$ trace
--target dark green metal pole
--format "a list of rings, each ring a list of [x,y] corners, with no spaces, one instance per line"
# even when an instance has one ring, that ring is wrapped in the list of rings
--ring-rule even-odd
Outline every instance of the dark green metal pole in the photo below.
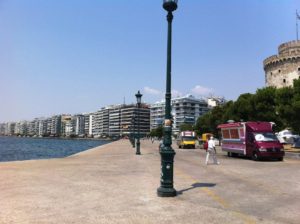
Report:
[[[137,94],[135,94],[137,101],[137,122],[138,128],[136,147],[136,155],[140,155],[141,154],[140,151],[140,111],[141,101],[142,95],[139,90]]]
[[[135,148],[135,143],[136,139],[135,141],[136,137],[136,118],[134,113],[134,117],[132,118],[134,118],[133,129],[133,148]]]
[[[140,103],[138,103],[137,106],[138,106],[137,109],[138,109],[137,112],[137,117],[138,121],[137,126],[138,126],[137,135],[136,150],[136,155],[140,155],[141,154],[140,149],[140,112],[139,114],[140,110],[139,112],[140,107]]]
[[[167,62],[166,83],[165,106],[164,136],[163,139],[163,143],[161,144],[159,149],[161,157],[161,173],[160,186],[157,190],[157,195],[161,197],[172,197],[176,196],[176,191],[173,186],[173,167],[175,152],[171,147],[172,143],[172,129],[171,106],[171,55],[172,33],[172,24],[173,16],[172,11],[176,10],[177,6],[177,1],[165,1],[163,6],[168,12],[167,16],[168,26],[168,31],[167,54]]]
[[[129,140],[132,145],[133,148],[135,148],[134,132],[134,122],[135,122],[134,118],[134,114],[133,112],[132,116],[130,128],[130,131]]]

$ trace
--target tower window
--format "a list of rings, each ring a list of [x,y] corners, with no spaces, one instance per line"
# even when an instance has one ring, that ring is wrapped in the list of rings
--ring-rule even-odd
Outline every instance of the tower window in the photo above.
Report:
[[[271,71],[270,75],[272,76],[273,74]]]
[[[283,79],[283,83],[286,83],[286,79]]]
[[[298,67],[298,71],[300,71],[300,67]]]
[[[282,70],[278,70],[279,74],[281,71]]]

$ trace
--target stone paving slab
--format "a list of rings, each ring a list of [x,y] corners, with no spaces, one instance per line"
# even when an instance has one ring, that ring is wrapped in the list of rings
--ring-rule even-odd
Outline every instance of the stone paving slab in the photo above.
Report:
[[[214,191],[222,186],[223,179],[217,177],[227,175],[224,170],[214,178],[207,178],[214,173],[221,171],[222,166],[209,166],[210,172],[204,165],[204,154],[198,150],[192,152],[186,151],[179,151],[176,156],[175,177],[175,187],[178,192],[178,196],[173,198],[161,198],[156,196],[156,190],[159,186],[160,168],[160,156],[158,152],[158,142],[153,144],[149,141],[142,141],[142,155],[135,155],[135,150],[130,144],[128,140],[120,140],[62,159],[38,160],[15,162],[6,162],[0,163],[0,223],[7,224],[15,223],[19,224],[86,223],[122,223],[126,224],[161,223],[283,223],[280,221],[265,219],[239,209],[240,204],[230,203]],[[185,158],[190,158],[189,163],[185,163]],[[294,223],[294,217],[292,217],[289,223]],[[194,156],[202,155],[201,160]],[[200,172],[203,179],[197,178]],[[299,205],[298,203],[296,208],[298,212]],[[288,210],[294,212],[293,208]]]

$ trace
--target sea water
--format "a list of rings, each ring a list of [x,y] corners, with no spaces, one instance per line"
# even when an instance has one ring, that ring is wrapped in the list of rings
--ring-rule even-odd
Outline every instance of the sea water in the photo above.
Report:
[[[57,158],[61,158],[92,148],[111,142],[106,140],[77,139],[70,139],[48,138],[40,138],[18,137],[10,137],[0,136],[0,161],[16,161],[25,160],[42,159]]]

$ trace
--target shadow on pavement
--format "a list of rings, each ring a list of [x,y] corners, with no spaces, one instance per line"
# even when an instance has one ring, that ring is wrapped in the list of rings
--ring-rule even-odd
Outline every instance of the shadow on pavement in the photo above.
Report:
[[[188,191],[196,188],[207,187],[213,187],[217,185],[213,183],[195,183],[191,185],[191,187],[177,191],[178,196],[179,195],[186,191]]]

